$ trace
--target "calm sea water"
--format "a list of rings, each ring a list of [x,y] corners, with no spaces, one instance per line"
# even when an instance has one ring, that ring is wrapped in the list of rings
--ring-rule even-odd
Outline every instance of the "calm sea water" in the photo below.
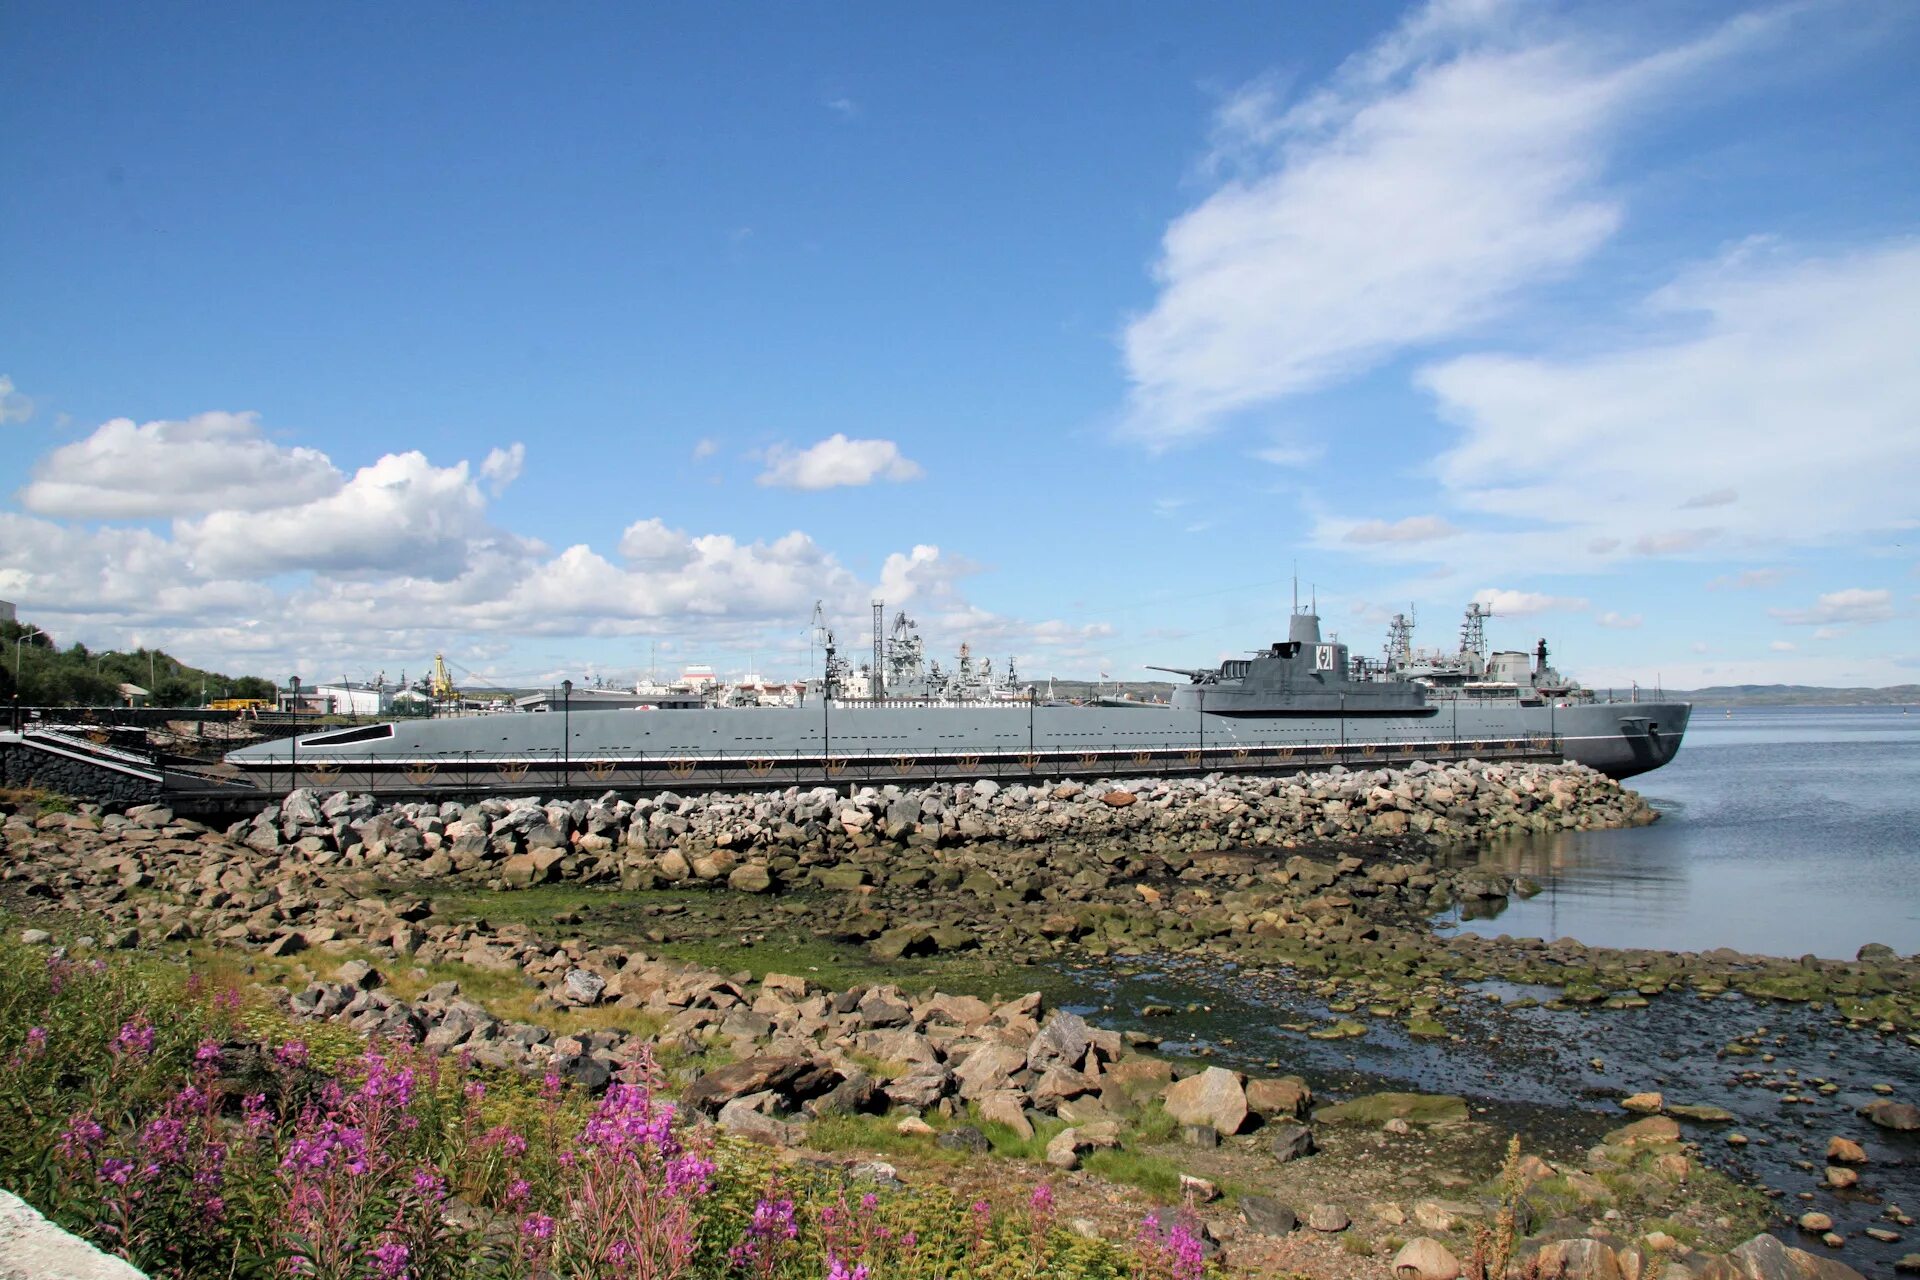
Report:
[[[1630,781],[1664,815],[1654,826],[1626,831],[1562,833],[1476,849],[1463,859],[1533,877],[1546,891],[1530,901],[1515,900],[1494,917],[1455,921],[1458,928],[1489,934],[1577,939],[1590,945],[1695,950],[1724,946],[1758,954],[1851,958],[1865,942],[1882,942],[1905,954],[1920,951],[1920,708],[1827,708],[1729,709],[1697,707],[1683,747],[1672,765]]]

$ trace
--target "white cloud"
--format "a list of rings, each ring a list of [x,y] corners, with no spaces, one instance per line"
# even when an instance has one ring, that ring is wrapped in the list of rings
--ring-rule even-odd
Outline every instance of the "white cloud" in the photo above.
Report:
[[[183,420],[160,420],[138,425],[126,417],[107,421],[85,439],[55,450],[41,461],[20,498],[26,508],[42,515],[105,519],[153,518],[219,511],[248,511],[302,504],[338,490],[343,478],[324,453],[304,447],[285,448],[265,439],[256,413],[209,412]]]
[[[300,570],[340,573],[410,569],[435,578],[455,577],[468,565],[471,545],[491,535],[485,519],[485,500],[463,461],[450,467],[434,467],[421,452],[387,455],[359,471],[337,491],[309,502],[267,510],[223,510],[176,524],[176,537],[204,571],[220,576],[258,576]]]
[[[1458,335],[1501,311],[1528,286],[1563,275],[1613,235],[1623,211],[1599,184],[1611,142],[1632,115],[1648,111],[1701,68],[1750,42],[1766,21],[1738,18],[1698,41],[1638,57],[1617,57],[1617,46],[1579,31],[1537,29],[1529,6],[1485,0],[1436,0],[1343,67],[1327,86],[1287,106],[1263,83],[1243,91],[1219,110],[1215,159],[1237,173],[1167,228],[1155,272],[1161,290],[1152,308],[1129,324],[1123,343],[1133,393],[1124,432],[1157,447],[1205,433],[1233,412],[1335,381],[1405,348]]]
[[[1680,504],[1682,509],[1701,509],[1732,504],[1738,500],[1739,495],[1737,490],[1730,488],[1720,488],[1688,498]]]
[[[1795,643],[1789,641],[1777,640],[1770,643],[1769,648],[1775,652],[1792,652],[1797,651],[1798,647]]]
[[[1428,515],[1407,517],[1395,522],[1371,520],[1355,524],[1342,535],[1343,540],[1350,543],[1404,543],[1427,542],[1456,536],[1461,531],[1442,518]]]
[[[1602,627],[1612,629],[1637,629],[1643,624],[1643,616],[1639,614],[1624,615],[1613,611],[1607,611],[1600,614],[1596,619],[1597,624]]]
[[[1892,618],[1892,593],[1885,589],[1850,588],[1819,595],[1813,607],[1802,609],[1772,609],[1768,612],[1774,617],[1791,625],[1816,625],[1840,623],[1876,623]]]
[[[851,119],[857,116],[860,110],[858,103],[845,96],[837,96],[826,101],[824,105],[831,111],[845,119]]]
[[[691,454],[692,461],[702,461],[716,454],[720,446],[717,440],[710,438],[703,438],[696,442]]]
[[[1920,360],[1920,241],[1898,241],[1827,259],[1797,259],[1766,245],[1748,245],[1654,294],[1646,322],[1663,335],[1596,355],[1560,358],[1477,355],[1452,359],[1424,371],[1420,379],[1464,434],[1436,460],[1436,473],[1452,502],[1462,510],[1526,522],[1539,530],[1492,564],[1551,557],[1573,572],[1592,567],[1598,547],[1626,546],[1639,555],[1698,555],[1704,550],[1844,543],[1917,524],[1912,479],[1920,469]],[[1698,527],[1686,504],[1703,494],[1702,478],[1741,501],[1716,508],[1714,528]]]
[[[1495,616],[1513,617],[1560,611],[1571,612],[1583,611],[1589,608],[1589,601],[1583,598],[1565,597],[1507,589],[1486,588],[1475,593],[1472,600],[1490,608]]]
[[[1700,641],[1696,641],[1691,644],[1690,648],[1693,653],[1700,654],[1705,654],[1710,652],[1710,647],[1706,642]]]
[[[766,470],[756,479],[760,485],[807,490],[822,490],[835,487],[867,485],[878,480],[898,482],[916,479],[925,474],[919,465],[903,456],[896,442],[883,439],[850,439],[840,432],[798,452],[785,445],[768,450]]]
[[[33,400],[17,392],[13,380],[8,376],[0,373],[0,425],[26,422],[32,417],[34,410]]]
[[[515,442],[506,449],[496,448],[491,449],[480,466],[481,475],[487,480],[489,492],[497,498],[521,475],[525,459],[525,447],[521,442]]]

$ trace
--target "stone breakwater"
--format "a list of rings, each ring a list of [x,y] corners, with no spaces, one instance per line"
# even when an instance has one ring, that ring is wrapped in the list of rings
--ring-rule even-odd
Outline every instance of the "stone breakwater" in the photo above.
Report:
[[[1471,1122],[1464,1101],[1381,1095],[1365,1105],[1312,1111],[1313,1093],[1299,1077],[1254,1076],[1149,1057],[1151,1038],[1100,1028],[1031,994],[1000,1001],[880,983],[830,990],[798,975],[721,973],[621,946],[545,939],[529,927],[442,919],[428,900],[389,876],[394,847],[377,857],[349,815],[356,799],[295,796],[269,842],[254,823],[219,832],[156,807],[5,818],[0,874],[10,895],[83,910],[104,924],[99,937],[72,944],[119,947],[193,939],[306,964],[325,977],[276,996],[294,1017],[340,1021],[367,1035],[403,1038],[507,1068],[557,1072],[594,1087],[646,1050],[677,1061],[685,1101],[732,1131],[782,1143],[804,1142],[810,1127],[831,1114],[896,1111],[899,1130],[956,1149],[985,1152],[984,1122],[1027,1134],[1047,1125],[1046,1162],[1070,1170],[1099,1150],[1142,1143],[1141,1114],[1158,1108],[1194,1150],[1233,1150],[1264,1179],[1325,1146],[1338,1150],[1342,1126],[1374,1126],[1390,1135]],[[1393,945],[1379,918],[1421,908],[1465,881],[1445,878],[1423,860],[1396,862],[1191,852],[1179,840],[1239,841],[1233,834],[1176,834],[1147,822],[1140,843],[1100,868],[1182,868],[1161,891],[1119,878],[1088,896],[1118,895],[1164,939],[1215,945],[1236,927],[1238,948],[1282,936],[1325,950],[1348,938]],[[1684,1203],[1686,1179],[1705,1177],[1676,1129],[1641,1124],[1588,1153],[1587,1164],[1644,1190],[1648,1205]],[[982,840],[971,893],[975,918],[1003,899],[1083,925],[1057,890],[1085,869],[1025,862],[1036,882],[1021,886],[1003,859],[1020,844]],[[1325,1192],[1296,1211],[1264,1194],[1241,1194],[1235,1217],[1212,1213],[1221,1234],[1340,1233],[1362,1207]],[[1570,1274],[1642,1274],[1651,1245],[1587,1237],[1587,1223],[1546,1222],[1528,1247]],[[1656,1246],[1694,1276],[1855,1274],[1761,1238],[1718,1260],[1665,1239]],[[450,981],[401,996],[388,973],[435,963],[516,975],[535,992],[526,1018],[501,1017]],[[1413,1220],[1463,1255],[1488,1205],[1470,1200],[1413,1206]],[[1371,799],[1390,776],[1330,775],[1330,788]],[[1152,803],[1150,792],[1111,789],[1093,801],[1119,812]],[[1527,1175],[1544,1187],[1574,1180],[1580,1168],[1534,1162]],[[593,1023],[614,1009],[651,1016],[644,1033]],[[358,840],[330,849],[316,831],[337,821]],[[740,864],[714,879],[715,896],[754,903],[756,894],[723,891]],[[475,862],[482,875],[530,852],[526,847]],[[562,1035],[542,1020],[564,1015],[589,1028]],[[414,861],[442,853],[429,845],[416,818]],[[848,854],[866,827],[839,821]],[[1084,935],[1088,946],[1123,936],[1101,926]],[[550,806],[506,806],[552,819]],[[640,846],[650,860],[681,849]]]
[[[371,796],[298,791],[229,833],[255,848],[425,880],[456,874],[495,875],[506,888],[553,880],[645,888],[664,883],[722,880],[748,892],[809,883],[853,887],[821,871],[844,863],[992,844],[1051,851],[1054,846],[1099,847],[1168,855],[1351,840],[1472,840],[1509,832],[1622,827],[1649,823],[1658,816],[1639,796],[1581,765],[1470,763],[1445,766],[1417,763],[1403,770],[1330,771],[1278,778],[1236,776],[1008,786],[987,780],[916,787],[862,787],[845,796],[825,787],[741,793],[543,802],[534,797],[380,807]]]

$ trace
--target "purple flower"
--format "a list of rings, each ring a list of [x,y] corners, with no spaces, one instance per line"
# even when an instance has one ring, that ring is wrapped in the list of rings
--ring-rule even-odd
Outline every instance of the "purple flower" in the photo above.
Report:
[[[787,1198],[771,1201],[763,1197],[756,1204],[749,1229],[750,1234],[765,1240],[783,1239],[788,1240],[796,1239],[798,1232],[794,1201]]]
[[[164,1114],[150,1121],[140,1132],[138,1146],[142,1153],[155,1162],[176,1163],[184,1159],[186,1153],[187,1129],[185,1121],[176,1116]]]
[[[860,1264],[850,1269],[837,1257],[829,1257],[830,1266],[825,1280],[869,1280],[870,1271],[866,1264]]]
[[[304,1042],[296,1039],[287,1041],[275,1048],[273,1056],[279,1066],[290,1069],[305,1066],[309,1057],[309,1051]]]
[[[505,1195],[508,1204],[518,1204],[526,1200],[530,1193],[530,1185],[525,1179],[517,1178],[510,1182]]]
[[[197,1066],[209,1069],[217,1069],[223,1062],[223,1053],[218,1043],[210,1039],[202,1041],[197,1047],[194,1056],[194,1061]]]
[[[414,1190],[423,1198],[432,1202],[437,1202],[446,1196],[446,1184],[444,1178],[435,1170],[423,1167],[416,1170],[411,1179]]]
[[[870,1213],[876,1209],[878,1202],[877,1194],[873,1192],[866,1192],[861,1199],[861,1206],[862,1210]]]
[[[141,1058],[151,1051],[156,1031],[143,1015],[123,1024],[108,1047],[114,1054]]]
[[[265,1095],[261,1093],[252,1093],[245,1096],[242,1101],[243,1123],[248,1132],[257,1135],[270,1127],[273,1121],[272,1113],[266,1103]]]
[[[371,1250],[373,1265],[373,1275],[379,1280],[407,1280],[407,1265],[411,1253],[406,1245],[397,1241],[390,1241]]]
[[[528,1214],[522,1221],[520,1228],[521,1234],[531,1240],[544,1241],[550,1238],[554,1232],[555,1222],[551,1216],[541,1213]]]
[[[470,1100],[477,1102],[484,1098],[486,1093],[486,1086],[483,1080],[468,1080],[464,1086],[464,1094]]]
[[[99,1174],[101,1180],[116,1186],[125,1186],[134,1170],[132,1162],[117,1158],[107,1158],[101,1164]]]
[[[62,1156],[70,1160],[85,1157],[104,1136],[104,1131],[88,1112],[83,1112],[71,1118],[68,1126],[60,1137],[60,1149]]]
[[[29,1028],[26,1036],[25,1053],[26,1057],[30,1059],[38,1058],[45,1054],[48,1040],[48,1032],[45,1027],[35,1026]]]

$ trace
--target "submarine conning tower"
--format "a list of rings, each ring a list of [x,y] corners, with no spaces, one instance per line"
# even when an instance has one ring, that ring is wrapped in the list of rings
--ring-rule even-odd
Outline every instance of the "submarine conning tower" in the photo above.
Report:
[[[1288,640],[1291,644],[1312,645],[1320,643],[1320,620],[1317,614],[1309,612],[1295,612],[1290,619]]]

